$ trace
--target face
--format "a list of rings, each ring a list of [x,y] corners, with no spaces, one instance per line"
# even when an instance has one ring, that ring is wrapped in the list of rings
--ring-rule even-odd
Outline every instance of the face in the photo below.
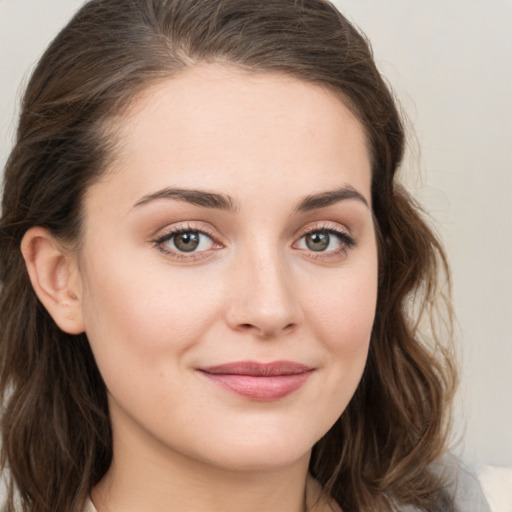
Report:
[[[311,448],[344,411],[358,384],[364,368],[375,311],[377,287],[377,254],[370,194],[370,163],[362,127],[340,100],[322,88],[281,75],[250,74],[218,65],[201,65],[149,89],[135,101],[128,115],[116,126],[121,148],[111,169],[89,190],[85,200],[85,223],[79,261],[83,291],[81,299],[86,332],[107,387],[116,449],[131,446],[150,457],[179,457],[218,467],[243,469],[280,467],[308,456]]]

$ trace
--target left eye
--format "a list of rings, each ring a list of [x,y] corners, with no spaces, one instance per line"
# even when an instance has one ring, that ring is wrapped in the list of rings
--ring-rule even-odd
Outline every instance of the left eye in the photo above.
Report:
[[[299,241],[296,248],[310,250],[316,252],[328,252],[335,251],[345,246],[353,245],[353,241],[348,235],[329,230],[317,230],[305,234]]]
[[[160,240],[159,243],[170,249],[185,253],[199,252],[211,249],[214,243],[211,237],[201,231],[193,230],[188,230],[171,234]]]

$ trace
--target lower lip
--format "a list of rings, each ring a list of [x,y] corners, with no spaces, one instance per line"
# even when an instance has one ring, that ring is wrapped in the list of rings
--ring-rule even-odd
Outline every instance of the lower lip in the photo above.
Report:
[[[217,385],[244,397],[251,400],[268,401],[280,399],[298,390],[304,384],[311,374],[311,371],[295,374],[271,376],[257,376],[234,374],[217,374],[201,372],[204,376]]]

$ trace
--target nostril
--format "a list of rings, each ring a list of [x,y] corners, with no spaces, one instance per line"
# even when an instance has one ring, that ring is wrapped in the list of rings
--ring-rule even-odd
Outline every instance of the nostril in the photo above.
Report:
[[[250,323],[242,323],[237,327],[242,331],[257,331],[261,337],[266,338],[270,338],[272,337],[290,333],[296,328],[297,324],[295,323],[290,323],[285,326],[281,329],[267,328],[269,329],[262,328]]]

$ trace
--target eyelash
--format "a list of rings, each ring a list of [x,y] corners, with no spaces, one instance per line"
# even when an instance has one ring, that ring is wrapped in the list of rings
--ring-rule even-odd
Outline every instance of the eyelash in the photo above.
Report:
[[[215,241],[215,236],[211,233],[204,229],[200,229],[191,225],[184,225],[186,226],[172,227],[153,241],[154,245],[165,255],[181,261],[196,261],[205,258],[209,256],[210,250],[185,252],[170,249],[166,244],[178,235],[188,233],[197,233],[205,236],[210,239],[212,244],[217,244],[222,249],[222,245]],[[318,226],[318,225],[303,231],[298,239],[293,245],[297,244],[307,236],[317,233],[322,233],[335,236],[339,241],[340,247],[330,251],[317,251],[305,249],[299,249],[308,253],[307,258],[326,260],[345,254],[351,249],[356,246],[356,240],[345,231],[328,226]]]
[[[294,245],[298,243],[308,235],[311,235],[317,233],[321,233],[335,236],[339,240],[340,246],[334,250],[328,251],[320,251],[316,252],[312,250],[302,249],[309,254],[304,257],[327,261],[331,259],[335,259],[342,255],[346,254],[351,249],[357,245],[356,240],[345,231],[328,225],[316,225],[303,231],[298,240]]]
[[[208,251],[196,251],[188,253],[170,249],[165,244],[171,241],[175,237],[181,234],[190,233],[198,233],[207,237],[215,244],[215,240],[214,235],[206,230],[195,227],[191,225],[184,225],[186,226],[172,227],[153,241],[156,247],[165,255],[170,256],[175,259],[183,261],[196,261],[208,256]]]

